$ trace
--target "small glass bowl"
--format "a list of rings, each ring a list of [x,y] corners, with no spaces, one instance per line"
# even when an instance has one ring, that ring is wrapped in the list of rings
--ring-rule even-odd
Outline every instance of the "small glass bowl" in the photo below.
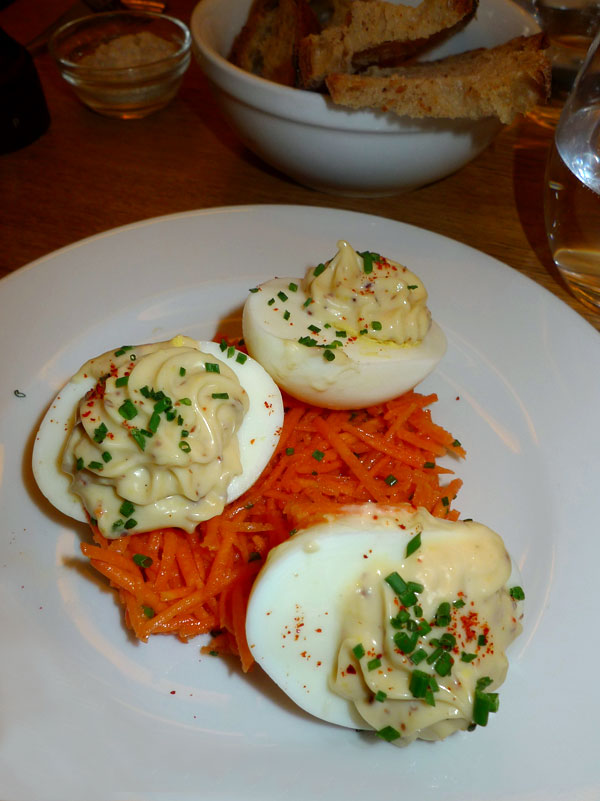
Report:
[[[94,111],[106,116],[127,119],[141,118],[166,106],[176,94],[190,62],[191,35],[186,25],[177,19],[166,15],[147,12],[120,11],[95,14],[66,24],[55,32],[48,43],[48,47],[64,79],[71,85],[81,101]]]

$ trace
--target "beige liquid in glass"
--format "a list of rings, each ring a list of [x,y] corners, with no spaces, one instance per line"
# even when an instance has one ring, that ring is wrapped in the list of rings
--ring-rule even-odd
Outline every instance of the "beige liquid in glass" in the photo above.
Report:
[[[567,166],[554,145],[547,166],[545,209],[546,227],[554,261],[573,294],[585,305],[596,312],[600,312],[600,194],[585,183]]]

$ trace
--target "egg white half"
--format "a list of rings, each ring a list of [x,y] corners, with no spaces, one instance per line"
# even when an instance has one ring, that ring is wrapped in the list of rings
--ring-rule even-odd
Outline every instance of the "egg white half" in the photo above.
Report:
[[[434,370],[446,351],[447,341],[442,329],[433,321],[425,337],[417,344],[400,345],[392,342],[381,342],[369,336],[337,337],[335,327],[327,328],[302,305],[306,297],[299,288],[294,292],[289,291],[289,284],[300,285],[300,279],[278,278],[263,284],[247,298],[243,313],[243,334],[249,353],[260,362],[281,388],[294,397],[311,404],[331,409],[356,409],[390,400],[413,388]],[[327,350],[322,345],[336,339],[340,345],[329,351],[334,358],[326,358]],[[316,345],[308,346],[299,341],[305,337],[315,340]],[[286,302],[280,301],[280,292],[286,296]],[[310,329],[310,325],[317,325],[318,333]],[[290,316],[285,318],[286,310]]]
[[[254,484],[267,464],[277,445],[283,422],[283,405],[280,390],[264,369],[250,356],[242,365],[236,361],[237,349],[229,359],[226,352],[222,351],[219,344],[211,341],[198,341],[198,347],[204,353],[209,354],[226,363],[236,375],[249,398],[249,407],[237,435],[239,444],[242,472],[230,482],[227,492],[227,503],[235,500]],[[86,393],[96,385],[94,378],[78,379],[72,378],[61,390],[51,404],[36,435],[33,451],[32,465],[34,477],[41,491],[54,507],[75,520],[87,522],[87,516],[81,501],[70,489],[71,477],[61,470],[62,453],[69,433],[75,424],[79,402]]]
[[[374,564],[388,571],[401,570],[408,542],[419,529],[423,538],[452,538],[453,534],[471,523],[440,520],[421,509],[416,512],[410,508],[392,511],[395,521],[380,506],[368,504],[360,509],[300,531],[270,552],[267,561],[255,581],[247,610],[246,633],[249,646],[255,660],[281,689],[301,708],[320,719],[343,726],[358,729],[370,729],[351,702],[331,691],[329,682],[336,670],[348,592],[356,586],[362,573]],[[521,584],[518,571],[511,559],[512,569],[506,588]],[[518,602],[518,615],[522,616],[522,602]]]

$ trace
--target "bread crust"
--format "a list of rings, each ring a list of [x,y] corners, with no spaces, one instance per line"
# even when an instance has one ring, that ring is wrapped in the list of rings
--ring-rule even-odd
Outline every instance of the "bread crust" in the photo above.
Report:
[[[299,51],[299,67],[302,87],[309,89],[319,89],[328,74],[335,73],[353,72],[366,64],[387,64],[411,57],[434,35],[453,28],[474,12],[478,0],[424,0],[417,6],[395,5],[384,0],[355,0],[349,6],[345,23],[328,27],[319,34],[309,35],[301,41]]]
[[[550,94],[551,70],[549,60],[545,52],[548,43],[543,33],[515,38],[502,45],[488,49],[482,48],[439,60],[386,70],[372,68],[360,75],[340,73],[329,74],[325,82],[334,103],[353,108],[373,108],[415,118],[466,118],[477,119],[494,115],[503,123],[511,123],[516,115],[530,111],[536,104],[547,102]]]
[[[234,41],[229,57],[231,62],[244,70],[281,84],[294,87],[298,84],[298,51],[299,43],[305,36],[318,32],[320,27],[315,16],[306,0],[254,0],[246,23]]]

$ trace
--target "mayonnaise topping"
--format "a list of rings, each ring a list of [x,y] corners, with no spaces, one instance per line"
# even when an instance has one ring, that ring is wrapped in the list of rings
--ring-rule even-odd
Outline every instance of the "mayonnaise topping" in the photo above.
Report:
[[[241,470],[237,433],[249,405],[247,395],[233,371],[222,361],[201,352],[194,340],[179,336],[168,342],[117,349],[87,362],[74,377],[75,381],[94,377],[97,385],[80,401],[77,421],[64,449],[62,469],[72,476],[71,490],[78,495],[103,535],[110,538],[170,526],[178,527],[190,532],[202,521],[220,513],[225,506],[228,484]]]
[[[450,533],[428,516],[419,549],[399,562],[382,559],[365,570],[346,598],[336,673],[330,684],[332,690],[352,702],[363,720],[395,744],[405,745],[417,738],[434,741],[480,722],[497,702],[494,691],[504,680],[508,666],[505,651],[521,630],[516,601],[510,594],[508,585],[512,564],[500,537],[488,528],[476,523],[455,523]]]
[[[404,266],[374,253],[367,252],[359,254],[345,241],[338,241],[338,253],[328,262],[308,270],[303,281],[303,291],[312,300],[310,310],[314,317],[334,325],[348,329],[355,334],[363,331],[376,340],[382,342],[393,342],[401,345],[418,343],[426,336],[431,324],[431,315],[426,304],[427,292],[421,280]]]

